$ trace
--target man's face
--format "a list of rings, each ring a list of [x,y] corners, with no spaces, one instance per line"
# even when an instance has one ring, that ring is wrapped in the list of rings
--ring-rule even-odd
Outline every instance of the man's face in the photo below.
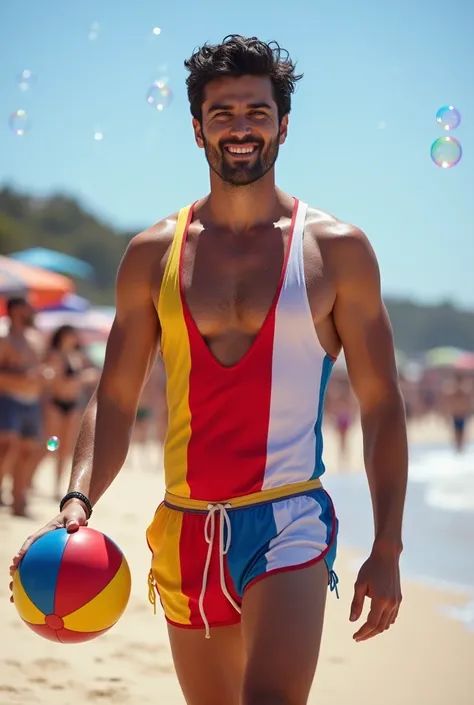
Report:
[[[22,303],[17,306],[12,310],[11,315],[12,320],[16,323],[25,328],[33,327],[35,320],[35,312],[31,305],[27,303]]]
[[[272,169],[278,156],[279,146],[286,140],[288,117],[284,117],[280,124],[277,106],[273,97],[272,84],[268,76],[243,76],[238,78],[222,78],[211,82],[206,87],[202,111],[202,125],[198,120],[193,120],[196,141],[199,147],[204,148],[209,167],[225,182],[236,187],[249,185],[259,180]]]

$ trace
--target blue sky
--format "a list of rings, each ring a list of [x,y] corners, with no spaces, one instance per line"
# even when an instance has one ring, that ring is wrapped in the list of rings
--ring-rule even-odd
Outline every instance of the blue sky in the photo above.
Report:
[[[454,0],[447,4],[438,0],[331,0],[293,0],[289,4],[267,0],[179,2],[73,0],[1,0],[0,11],[0,181],[42,196],[56,190],[78,196],[84,205],[118,228],[133,229],[146,227],[204,194],[208,188],[208,170],[203,153],[194,146],[185,89],[183,60],[203,41],[219,41],[228,33],[238,33],[276,41],[289,50],[305,75],[294,97],[289,136],[277,163],[277,182],[283,189],[366,230],[381,263],[384,293],[431,302],[448,299],[467,307],[474,307],[474,90],[474,2]],[[452,169],[438,169],[430,159],[430,144],[443,133],[434,119],[438,107],[453,103],[462,113],[462,124],[451,134],[461,141],[464,152],[461,162]],[[160,114],[146,103],[147,92],[154,79],[167,75],[174,96],[171,105]],[[19,107],[27,111],[32,123],[27,135],[18,138],[9,128],[8,115]],[[22,93],[15,78],[24,69],[31,69],[38,77],[32,89]],[[100,26],[96,40],[87,38],[95,21]],[[103,130],[103,141],[94,140],[94,130]]]

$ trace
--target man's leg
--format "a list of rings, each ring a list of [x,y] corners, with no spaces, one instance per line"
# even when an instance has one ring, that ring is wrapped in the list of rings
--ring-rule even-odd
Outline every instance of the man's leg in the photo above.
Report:
[[[242,643],[240,625],[212,628],[210,640],[205,638],[204,629],[185,629],[168,625],[169,636],[174,664],[180,685],[188,705],[240,705],[244,668],[244,653]]]
[[[308,567],[271,574],[250,586],[244,594],[242,605],[242,633],[247,660],[243,686],[242,705],[306,705],[317,663],[321,639],[328,582],[328,571],[325,561],[321,561]]]

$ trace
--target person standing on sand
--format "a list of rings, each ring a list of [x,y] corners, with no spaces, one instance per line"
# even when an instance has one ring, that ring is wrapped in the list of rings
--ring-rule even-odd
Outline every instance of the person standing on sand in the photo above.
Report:
[[[12,573],[34,540],[59,526],[75,532],[90,519],[92,510],[124,464],[141,391],[160,345],[166,371],[169,423],[164,452],[166,495],[146,533],[153,559],[149,579],[152,603],[158,591],[167,621],[175,669],[188,705],[301,705],[306,704],[318,660],[328,582],[333,588],[337,522],[331,499],[322,486],[322,412],[325,389],[335,358],[344,347],[351,382],[360,406],[366,466],[374,509],[375,533],[372,551],[358,573],[349,619],[359,620],[367,597],[371,602],[367,618],[353,636],[358,643],[383,632],[396,622],[401,600],[399,561],[402,545],[402,521],[407,479],[407,442],[403,402],[398,384],[391,328],[381,296],[378,262],[365,235],[354,227],[281,191],[275,184],[275,161],[287,137],[292,94],[300,77],[287,53],[276,44],[231,34],[219,45],[203,45],[185,62],[194,136],[210,166],[210,193],[133,238],[119,267],[116,288],[116,316],[110,333],[101,380],[85,414],[75,452],[69,491],[60,504],[60,514],[27,540],[13,559]]]
[[[442,390],[442,406],[451,423],[453,435],[453,445],[456,451],[460,453],[464,450],[466,437],[466,425],[473,413],[474,409],[474,394],[472,384],[460,371],[455,371],[451,379],[444,384]]]
[[[43,424],[41,399],[46,383],[46,368],[41,364],[44,342],[40,333],[34,329],[34,309],[24,297],[11,297],[7,303],[7,312],[10,322],[9,334],[0,340],[0,493],[4,475],[10,471],[13,479],[12,492],[13,496],[12,511],[13,515],[23,517],[27,516],[27,497],[31,479],[39,461],[40,453],[40,444],[43,439]]]

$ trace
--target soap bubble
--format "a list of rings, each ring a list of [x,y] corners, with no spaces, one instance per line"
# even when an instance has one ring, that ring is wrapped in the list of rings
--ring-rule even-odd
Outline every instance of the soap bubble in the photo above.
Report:
[[[437,139],[431,146],[431,158],[436,165],[442,168],[449,168],[455,166],[460,160],[462,156],[462,148],[460,142],[453,137],[449,136],[444,136]]]
[[[461,115],[459,111],[452,105],[447,105],[449,106],[444,106],[439,109],[436,114],[436,121],[444,130],[449,131],[454,129],[458,127],[461,121]]]
[[[35,76],[30,69],[24,69],[17,77],[18,87],[19,85],[20,90],[24,92],[30,89],[33,85],[35,81]]]
[[[162,30],[161,29],[160,27],[154,27],[152,31],[152,33],[154,36],[158,36],[160,35]]]
[[[18,109],[11,114],[9,118],[9,124],[12,131],[18,136],[23,136],[29,128],[30,124],[29,117],[25,110],[21,109]]]
[[[48,451],[53,452],[57,450],[58,450],[60,443],[59,438],[56,436],[51,436],[47,441],[46,446]]]
[[[93,22],[91,26],[89,31],[88,38],[90,41],[94,41],[98,38],[99,34],[99,23],[97,22]]]
[[[164,77],[154,81],[147,95],[147,103],[159,111],[162,111],[168,107],[172,101],[173,97],[171,89],[166,85],[168,80],[168,79]]]

